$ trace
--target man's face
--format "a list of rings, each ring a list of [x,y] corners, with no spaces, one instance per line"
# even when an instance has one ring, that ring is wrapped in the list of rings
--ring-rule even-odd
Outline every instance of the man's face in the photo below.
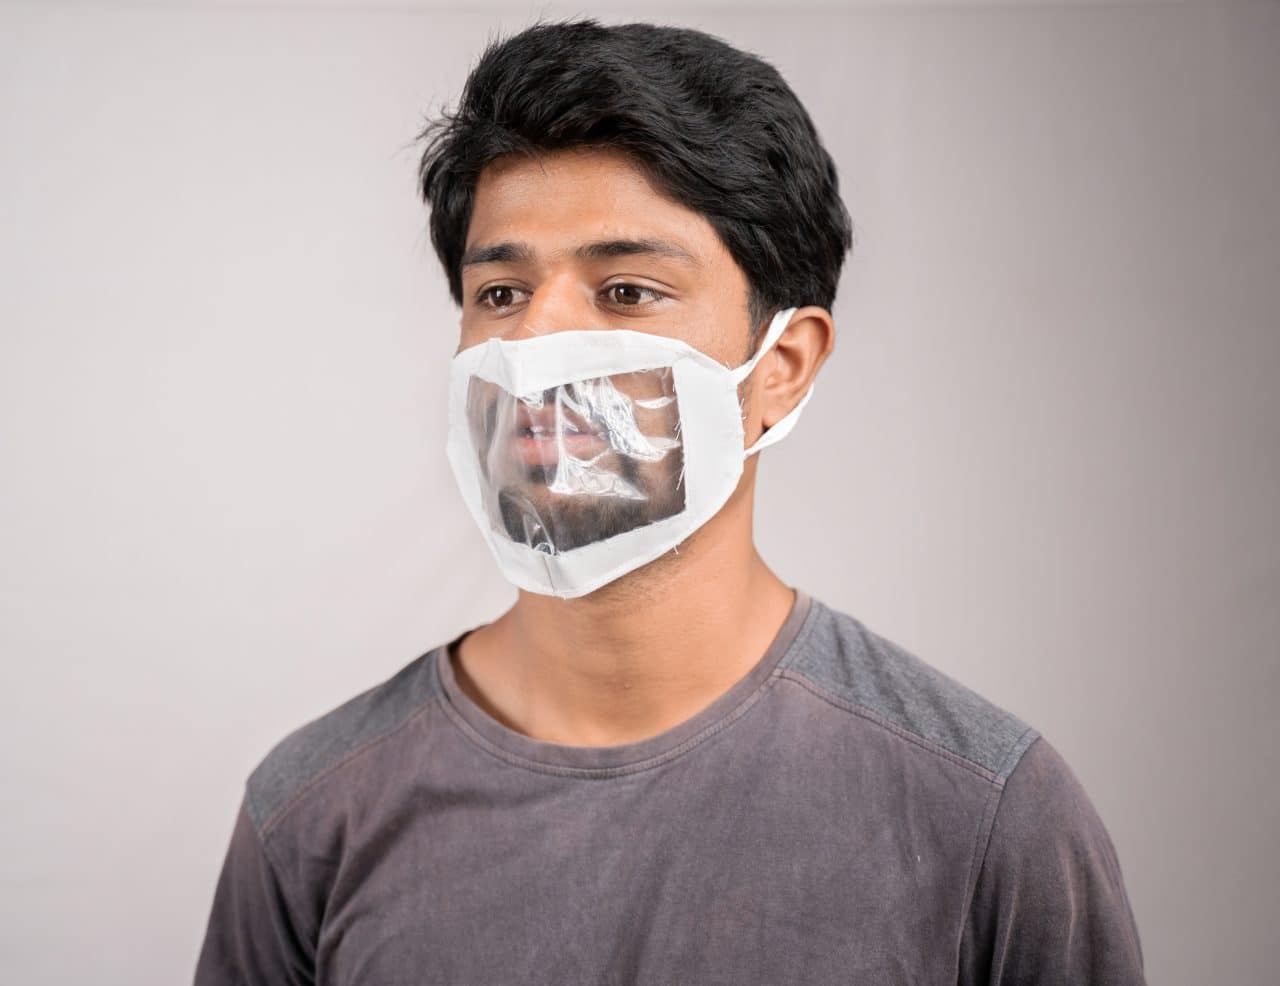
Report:
[[[459,350],[496,338],[515,340],[566,330],[626,328],[680,339],[731,367],[749,356],[748,282],[705,218],[658,194],[626,156],[609,150],[573,150],[533,158],[511,157],[492,163],[479,178],[463,264],[463,302]],[[560,387],[535,395],[511,395],[484,381],[474,380],[469,402],[473,438],[495,498],[490,511],[514,539],[545,550],[564,551],[676,514],[684,505],[678,411],[669,371],[647,371]]]

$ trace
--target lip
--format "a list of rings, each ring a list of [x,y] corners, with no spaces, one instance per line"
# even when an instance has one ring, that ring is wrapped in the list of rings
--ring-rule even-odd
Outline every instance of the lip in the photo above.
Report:
[[[585,460],[593,458],[607,447],[605,442],[596,434],[565,434],[542,436],[521,434],[512,436],[509,446],[515,458],[526,465],[552,466],[559,462],[562,453],[575,459]]]
[[[523,464],[547,466],[557,463],[562,453],[577,459],[590,459],[609,446],[606,438],[598,428],[567,407],[545,404],[540,408],[531,408],[522,402],[517,402],[516,419],[509,434],[509,447],[514,456]]]

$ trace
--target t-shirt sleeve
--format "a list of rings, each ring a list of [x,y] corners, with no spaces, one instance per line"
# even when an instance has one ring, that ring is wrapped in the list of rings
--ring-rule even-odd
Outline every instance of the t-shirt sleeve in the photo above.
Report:
[[[313,983],[312,964],[313,952],[276,870],[248,814],[246,802],[242,800],[216,889],[203,945],[198,958],[194,980],[196,986],[300,986]]]
[[[963,938],[960,982],[974,986],[1140,986],[1145,983],[1141,945],[1113,842],[1078,779],[1055,748],[1041,736],[1030,745],[1007,780],[999,800]]]

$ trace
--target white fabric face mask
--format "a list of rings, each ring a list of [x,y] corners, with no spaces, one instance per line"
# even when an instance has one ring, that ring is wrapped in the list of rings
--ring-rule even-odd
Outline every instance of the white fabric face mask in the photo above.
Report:
[[[737,486],[746,457],[788,435],[813,391],[746,449],[738,387],[784,331],[795,308],[777,313],[751,359],[733,370],[681,340],[628,330],[568,330],[516,341],[493,339],[458,352],[451,365],[447,454],[463,497],[506,578],[525,590],[566,598],[582,596],[653,560],[678,545],[719,511]]]

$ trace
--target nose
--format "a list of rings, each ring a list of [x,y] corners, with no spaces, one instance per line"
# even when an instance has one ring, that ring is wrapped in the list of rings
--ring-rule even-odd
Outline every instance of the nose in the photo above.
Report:
[[[559,331],[608,328],[608,323],[594,303],[594,291],[570,272],[545,278],[533,291],[524,309],[514,321],[505,337],[514,340],[545,335]]]

